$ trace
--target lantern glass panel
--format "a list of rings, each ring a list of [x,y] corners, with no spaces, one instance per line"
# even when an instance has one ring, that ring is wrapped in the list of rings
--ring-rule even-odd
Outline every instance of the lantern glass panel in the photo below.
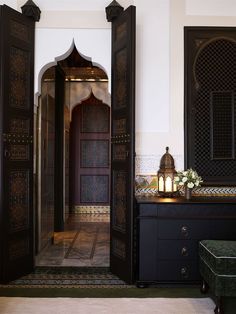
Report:
[[[159,191],[164,192],[164,181],[163,176],[160,176],[159,178],[158,187]]]
[[[165,181],[165,192],[172,192],[172,181],[171,177],[167,176],[166,180]]]

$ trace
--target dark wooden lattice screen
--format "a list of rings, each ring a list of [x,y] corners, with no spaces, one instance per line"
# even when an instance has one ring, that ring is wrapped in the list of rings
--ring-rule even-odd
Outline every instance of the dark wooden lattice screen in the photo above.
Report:
[[[205,183],[228,184],[236,182],[236,161],[235,157],[236,135],[235,131],[236,111],[235,99],[236,87],[236,29],[228,28],[224,29],[214,28],[186,28],[185,31],[185,101],[185,129],[186,157],[185,161],[186,167],[193,167],[203,178]]]

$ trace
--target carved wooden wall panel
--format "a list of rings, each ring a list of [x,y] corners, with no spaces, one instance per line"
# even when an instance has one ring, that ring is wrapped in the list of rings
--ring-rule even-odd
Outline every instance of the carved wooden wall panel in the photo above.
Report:
[[[124,260],[126,259],[126,243],[123,241],[119,239],[114,237],[112,241],[112,253],[118,257]]]
[[[80,193],[81,197],[81,203],[108,203],[109,199],[109,176],[99,175],[81,175],[80,178],[81,182],[80,187],[81,189]]]
[[[34,41],[35,21],[12,9],[6,5],[0,5],[0,56],[0,91],[0,135],[1,139],[0,144],[0,169],[1,176],[0,188],[1,192],[0,203],[0,241],[1,245],[0,264],[0,281],[5,282],[15,279],[33,270],[34,262],[34,220],[35,210],[33,202],[33,139],[34,99]]]
[[[220,91],[216,92],[211,92],[211,111],[210,115],[211,123],[211,147],[212,159],[216,160],[219,159],[234,159],[235,155],[234,144],[234,140],[235,136],[234,131],[234,112],[235,108],[234,93],[233,91]]]
[[[102,205],[108,206],[110,198],[110,108],[91,93],[90,97],[74,108],[72,114],[72,120],[70,130],[71,137],[70,144],[70,172],[70,180],[71,201],[73,208],[85,205],[101,206]]]
[[[113,197],[113,218],[112,222],[113,228],[118,230],[124,233],[126,232],[126,222],[127,194],[127,173],[124,171],[114,171],[113,174],[113,186],[114,190]]]
[[[127,119],[125,118],[121,118],[123,119],[114,119],[113,122],[113,133],[114,135],[125,134],[127,131]]]
[[[27,230],[29,227],[29,171],[19,171],[11,171],[9,177],[9,214],[10,228],[10,232],[14,232],[22,230]]]
[[[133,279],[133,230],[134,232],[133,223],[134,178],[135,130],[135,48],[136,8],[131,6],[119,14],[112,21],[112,104],[111,106],[112,110],[111,155],[112,156],[111,163],[111,236],[111,254],[110,263],[111,271],[124,280],[131,283]]]
[[[29,161],[30,155],[30,149],[29,145],[26,145],[21,144],[17,145],[9,145],[9,156],[10,160],[15,161]]]
[[[205,184],[230,184],[235,183],[236,171],[236,61],[236,28],[202,28],[192,28],[190,27],[185,29],[185,66],[186,70],[185,85],[186,100],[185,103],[185,132],[186,154],[186,168],[193,167],[202,176]]]
[[[30,38],[30,31],[27,25],[22,24],[15,20],[11,20],[10,23],[10,35],[25,42],[29,42]]]
[[[109,124],[110,126],[109,119],[110,121],[109,107],[107,106],[102,106],[97,104],[93,105],[94,104],[89,104],[85,106],[82,106],[82,116],[81,120],[82,126],[82,132],[85,133],[105,133],[109,132]]]
[[[9,131],[10,133],[14,133],[29,134],[30,132],[30,120],[28,119],[24,119],[14,118],[10,120],[9,127]]]
[[[115,41],[119,41],[124,40],[127,35],[127,24],[128,23],[125,22],[121,23],[117,26],[115,36]]]
[[[9,242],[9,259],[11,262],[23,257],[29,255],[30,251],[30,246],[29,241],[26,237],[25,239],[14,239],[14,240]]]
[[[10,99],[10,106],[16,108],[25,109],[29,109],[29,75],[30,65],[29,67],[30,59],[29,52],[23,50],[15,47],[11,47],[10,52],[10,67],[9,69],[11,78],[9,95]]]
[[[112,157],[113,161],[126,161],[126,159],[128,156],[128,151],[126,145],[127,144],[114,144],[112,153]]]
[[[81,145],[80,149],[81,153],[81,167],[86,168],[108,167],[109,167],[109,141],[107,140],[81,140]]]
[[[117,109],[125,108],[127,104],[126,102],[127,98],[127,52],[126,48],[123,48],[123,49],[116,53],[115,62],[115,69],[116,67],[114,80],[116,85],[116,89],[114,91],[116,98],[116,102],[114,102],[114,108]]]

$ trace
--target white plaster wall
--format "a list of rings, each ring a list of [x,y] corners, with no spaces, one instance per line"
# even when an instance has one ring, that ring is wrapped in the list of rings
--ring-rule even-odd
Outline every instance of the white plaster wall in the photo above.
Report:
[[[136,78],[137,82],[136,107],[137,112],[136,127],[137,133],[168,132],[169,128],[169,42],[169,0],[151,0],[147,1],[139,0],[135,0],[137,15],[137,48],[136,52],[137,58],[137,73]],[[164,119],[160,119],[163,115]]]
[[[17,0],[7,0],[3,1],[5,0],[0,0],[0,5],[4,5],[5,4],[16,10],[17,8]]]
[[[40,92],[40,80],[42,72],[42,68],[47,64],[55,62],[55,58],[60,59],[64,59],[64,55],[70,48],[74,39],[77,50],[85,56],[90,57],[94,63],[102,66],[108,76],[110,82],[111,62],[110,52],[111,46],[111,42],[110,29],[65,29],[43,28],[37,28],[36,31],[35,56],[35,92]]]
[[[235,16],[236,8],[236,1],[234,0],[206,0],[208,1],[202,0],[186,0],[186,13],[187,15],[210,16]]]

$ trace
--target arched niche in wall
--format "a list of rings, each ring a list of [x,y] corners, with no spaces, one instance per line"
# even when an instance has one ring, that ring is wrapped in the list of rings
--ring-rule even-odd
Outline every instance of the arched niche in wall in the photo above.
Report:
[[[185,145],[185,162],[186,168],[193,167],[203,177],[205,184],[235,184],[236,170],[236,97],[236,28],[190,28],[185,28]]]

